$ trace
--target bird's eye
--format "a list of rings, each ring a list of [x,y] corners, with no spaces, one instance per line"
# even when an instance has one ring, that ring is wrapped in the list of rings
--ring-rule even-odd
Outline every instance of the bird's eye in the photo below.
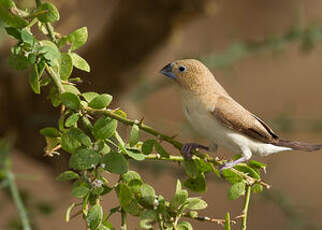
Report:
[[[181,72],[182,72],[186,71],[186,67],[184,66],[179,66],[178,70]]]

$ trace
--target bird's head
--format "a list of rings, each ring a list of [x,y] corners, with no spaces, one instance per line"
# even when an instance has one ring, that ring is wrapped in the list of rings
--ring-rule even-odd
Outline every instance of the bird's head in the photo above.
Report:
[[[174,80],[181,86],[186,90],[190,90],[196,93],[206,88],[209,84],[212,85],[214,78],[212,74],[204,64],[197,60],[193,59],[181,59],[183,60],[178,60],[170,63],[161,69],[160,73]]]

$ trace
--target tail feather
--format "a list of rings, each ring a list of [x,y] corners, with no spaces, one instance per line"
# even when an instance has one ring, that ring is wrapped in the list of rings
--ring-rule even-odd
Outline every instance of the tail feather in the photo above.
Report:
[[[316,151],[320,150],[322,148],[322,144],[310,144],[294,141],[283,140],[279,140],[278,143],[275,144],[279,146],[287,147],[291,148],[295,150],[305,151],[309,152]]]

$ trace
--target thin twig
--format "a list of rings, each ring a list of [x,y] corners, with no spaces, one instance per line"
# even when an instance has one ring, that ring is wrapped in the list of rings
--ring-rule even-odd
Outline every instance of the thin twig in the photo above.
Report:
[[[194,217],[190,215],[188,214],[190,213],[187,213],[183,214],[183,216],[188,218],[203,222],[209,222],[218,224],[223,226],[225,224],[226,220],[224,219],[218,219],[205,216],[198,216]],[[236,221],[234,220],[229,221],[233,224],[236,224]]]
[[[14,181],[14,177],[13,173],[9,170],[6,171],[6,176],[11,194],[16,207],[17,207],[18,211],[19,214],[22,222],[23,230],[31,230],[31,228],[27,213],[21,198],[16,185]]]
[[[251,187],[250,185],[246,185],[246,190],[244,206],[242,213],[242,215],[241,230],[246,230],[247,228],[247,220],[248,210],[250,198],[251,191]]]

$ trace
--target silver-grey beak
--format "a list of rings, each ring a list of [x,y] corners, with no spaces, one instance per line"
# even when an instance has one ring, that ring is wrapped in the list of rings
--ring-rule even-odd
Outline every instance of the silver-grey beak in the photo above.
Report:
[[[176,79],[176,77],[174,73],[172,71],[173,64],[171,63],[170,63],[164,67],[160,70],[160,73],[172,79]]]

